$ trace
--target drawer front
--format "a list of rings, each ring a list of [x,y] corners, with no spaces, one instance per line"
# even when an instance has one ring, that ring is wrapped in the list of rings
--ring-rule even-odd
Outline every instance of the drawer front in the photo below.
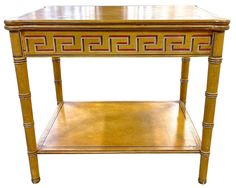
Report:
[[[184,55],[195,56],[207,56],[210,54],[212,46],[212,32],[205,31],[197,32],[185,31],[187,32],[175,32],[167,31],[165,32],[157,31],[87,31],[21,31],[21,39],[23,51],[26,56],[50,56],[54,55],[63,56],[133,56],[147,56],[145,55],[154,56],[180,56]]]

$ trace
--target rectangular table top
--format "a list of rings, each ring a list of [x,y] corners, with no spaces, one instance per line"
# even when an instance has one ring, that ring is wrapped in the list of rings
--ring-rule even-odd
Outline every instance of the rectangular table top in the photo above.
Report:
[[[161,6],[155,6],[148,5],[144,6],[49,6],[26,14],[22,16],[6,20],[5,21],[6,26],[21,25],[31,25],[36,24],[40,25],[47,24],[61,24],[65,25],[74,24],[88,24],[92,25],[97,24],[121,24],[138,25],[140,24],[145,25],[172,24],[185,25],[190,24],[199,25],[203,24],[204,25],[210,24],[223,26],[227,29],[229,22],[229,20],[219,17],[211,13],[196,6],[169,6],[165,5]]]

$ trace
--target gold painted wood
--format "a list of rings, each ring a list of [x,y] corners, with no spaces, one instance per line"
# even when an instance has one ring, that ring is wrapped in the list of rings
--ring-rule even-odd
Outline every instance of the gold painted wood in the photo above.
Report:
[[[199,183],[204,184],[206,183],[207,177],[208,164],[209,160],[210,150],[212,134],[212,130],[214,125],[214,120],[216,101],[217,94],[218,90],[218,86],[220,71],[220,67],[222,60],[222,55],[224,36],[224,32],[215,32],[214,35],[213,49],[212,50],[211,55],[209,58],[208,74],[207,85],[206,93],[205,106],[203,122],[202,142],[201,149],[201,157],[200,166],[199,179]]]
[[[26,59],[27,58],[22,55],[22,49],[21,49],[19,33],[17,32],[10,32],[12,47],[14,62],[17,79],[19,94],[19,96],[21,104],[22,114],[27,146],[29,161],[31,173],[32,181],[33,183],[37,183],[40,181],[38,164],[37,153],[37,149],[35,136],[34,123],[32,110],[31,97],[29,85],[28,74]]]
[[[182,60],[181,78],[180,80],[181,84],[180,89],[180,101],[181,101],[185,104],[186,104],[187,92],[188,80],[189,70],[189,66],[190,58],[188,57],[183,57]]]
[[[200,153],[200,140],[194,127],[183,105],[182,106],[177,102],[79,102],[65,102],[62,106],[58,108],[45,133],[41,137],[38,148],[38,153]]]
[[[57,30],[78,29],[112,29],[125,29],[129,28],[138,29],[148,29],[152,28],[160,30],[170,29],[179,30],[224,30],[228,28],[229,20],[217,16],[196,6],[162,6],[148,5],[144,6],[140,5],[141,6],[53,6],[45,7],[39,10],[26,14],[22,16],[6,20],[5,23],[7,29],[13,30],[17,29],[26,30],[39,30],[52,29]]]
[[[60,58],[58,57],[52,57],[53,66],[54,76],[55,87],[56,91],[57,103],[58,104],[62,102],[63,102],[62,84],[61,73],[60,62]]]
[[[150,31],[145,32],[143,31],[98,31],[67,31],[63,32],[51,31],[25,31],[21,33],[24,52],[25,56],[49,56],[53,55],[64,56],[85,56],[89,55],[96,56],[112,56],[117,55],[128,56],[132,55],[145,56],[149,55],[158,56],[182,56],[180,55],[207,56],[210,54],[212,43],[212,33],[207,31],[191,32],[192,31],[178,32],[168,31],[164,32]]]
[[[20,97],[32,178],[33,183],[39,182],[39,174],[37,154],[42,153],[201,153],[199,183],[206,183],[207,172],[217,92],[223,45],[224,31],[229,28],[229,20],[217,16],[195,6],[49,6],[16,18],[5,20],[5,28],[10,31],[10,35],[19,91]],[[179,102],[106,102],[63,103],[60,63],[60,57],[84,57],[94,56],[161,57],[182,57],[182,65],[180,95]],[[27,68],[26,57],[42,57],[44,56],[52,57],[56,93],[58,106],[54,115],[36,147],[34,125]],[[208,77],[203,125],[202,141],[201,143],[188,114],[185,108],[187,93],[187,85],[190,57],[196,56],[209,57]]]

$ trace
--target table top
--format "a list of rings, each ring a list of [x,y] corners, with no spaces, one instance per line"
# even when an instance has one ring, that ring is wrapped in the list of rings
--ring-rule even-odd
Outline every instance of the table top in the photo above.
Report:
[[[5,25],[27,24],[38,23],[36,24],[51,23],[63,24],[68,23],[84,24],[109,23],[119,23],[138,24],[140,23],[145,24],[178,23],[184,23],[182,24],[190,23],[207,24],[205,23],[224,24],[229,24],[229,20],[219,17],[211,13],[196,6],[170,6],[164,5],[156,6],[147,5],[143,6],[49,6],[26,14],[22,16],[6,20],[5,21]]]

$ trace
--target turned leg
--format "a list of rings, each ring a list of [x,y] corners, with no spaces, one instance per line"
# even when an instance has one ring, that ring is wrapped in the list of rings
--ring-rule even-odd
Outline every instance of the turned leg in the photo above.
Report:
[[[35,136],[34,124],[32,108],[30,90],[29,86],[28,73],[27,68],[26,57],[23,56],[21,48],[20,37],[18,33],[19,32],[13,32],[9,35],[11,36],[12,48],[17,79],[19,94],[23,119],[23,123],[25,132],[27,146],[29,161],[31,173],[32,181],[34,183],[38,183],[40,180],[38,164],[37,152],[37,148]]]
[[[183,57],[182,60],[181,78],[180,83],[181,81],[180,92],[180,101],[184,103],[185,104],[186,104],[187,90],[188,83],[189,67],[190,58],[188,57]]]
[[[56,91],[57,103],[58,104],[62,102],[63,102],[62,84],[61,75],[60,61],[60,57],[52,57],[53,66],[54,76],[55,87]]]
[[[199,176],[199,183],[204,184],[206,183],[207,177],[208,164],[209,160],[210,150],[212,134],[212,131],[214,123],[214,119],[216,100],[218,88],[218,84],[220,72],[220,67],[222,60],[222,52],[223,46],[224,32],[215,32],[214,34],[213,45],[211,54],[209,58],[208,73],[207,85],[205,102],[205,106],[203,122],[203,130],[202,135],[201,154],[200,167]]]

